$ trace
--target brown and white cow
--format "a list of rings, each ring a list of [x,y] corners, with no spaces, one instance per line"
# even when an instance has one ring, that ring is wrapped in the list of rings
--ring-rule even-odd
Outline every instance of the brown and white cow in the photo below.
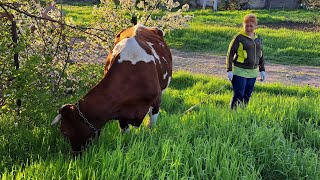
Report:
[[[57,116],[52,122],[52,126],[61,120],[60,129],[64,136],[70,141],[73,151],[80,151],[90,139],[94,137],[108,120],[119,120],[120,127],[124,131],[129,131],[129,124],[139,127],[148,111],[150,116],[149,128],[156,122],[159,112],[161,97],[170,82],[172,75],[172,56],[170,50],[164,41],[163,37],[163,33],[159,28],[153,27],[146,27],[138,24],[121,32],[116,36],[113,50],[108,54],[105,70],[104,78],[83,97],[75,104],[69,104],[62,106]]]

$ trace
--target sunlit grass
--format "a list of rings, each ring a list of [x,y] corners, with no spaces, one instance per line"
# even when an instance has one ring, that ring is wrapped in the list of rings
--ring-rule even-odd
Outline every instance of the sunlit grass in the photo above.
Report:
[[[320,33],[308,32],[284,29],[277,29],[261,28],[256,31],[263,37],[264,51],[265,58],[270,62],[285,64],[296,64],[307,65],[320,66]],[[196,52],[207,52],[219,55],[226,55],[229,44],[235,34],[240,31],[240,28],[234,27],[210,25],[203,26],[203,24],[194,23],[188,28],[171,32],[167,38],[170,46],[180,50]]]
[[[3,178],[16,179],[22,177],[29,179],[126,179],[213,179],[302,179],[306,177],[317,180],[320,176],[319,150],[320,146],[320,132],[319,127],[320,109],[316,108],[320,102],[320,90],[315,88],[295,86],[284,86],[280,84],[257,83],[252,99],[246,108],[240,108],[236,111],[229,110],[229,104],[232,94],[230,82],[226,80],[210,76],[200,75],[194,75],[184,72],[175,72],[170,87],[163,97],[161,111],[157,125],[152,129],[146,128],[145,123],[139,128],[133,128],[130,134],[120,134],[118,122],[111,122],[106,124],[99,139],[92,144],[82,155],[75,158],[70,154],[69,144],[64,140],[56,127],[49,127],[50,123],[56,114],[56,110],[64,103],[73,103],[95,84],[102,75],[100,71],[101,67],[97,66],[89,69],[90,73],[82,69],[79,75],[97,74],[97,78],[87,78],[88,84],[82,87],[74,94],[64,97],[42,99],[47,106],[34,104],[32,108],[25,109],[19,119],[12,113],[0,115],[0,141],[1,163],[0,170]],[[197,105],[187,113],[184,113],[193,105]]]
[[[121,134],[118,123],[114,121],[107,123],[100,136],[81,156],[73,157],[70,153],[70,145],[62,136],[57,127],[51,127],[50,123],[56,115],[56,111],[65,103],[74,103],[103,77],[103,65],[84,65],[79,70],[79,66],[71,66],[66,73],[75,73],[80,79],[73,94],[50,95],[43,91],[34,91],[28,94],[38,101],[25,102],[21,113],[18,117],[15,111],[0,114],[0,171],[2,179],[320,179],[319,149],[320,145],[320,132],[319,128],[320,118],[320,90],[312,87],[290,86],[257,82],[253,96],[248,106],[234,111],[229,110],[229,104],[232,94],[230,82],[216,77],[201,75],[194,75],[184,72],[175,72],[171,84],[162,99],[161,111],[158,122],[153,129],[146,128],[145,123],[139,128],[133,129],[130,134]],[[212,11],[196,11],[195,14],[207,14],[199,19],[195,18],[188,29],[172,31],[167,38],[171,47],[194,52],[209,52],[215,54],[225,54],[231,38],[239,29],[238,19],[250,11],[232,11],[220,12],[219,18],[212,18]],[[262,28],[257,30],[264,38],[266,58],[274,62],[319,65],[319,33],[306,32],[283,29]],[[264,21],[282,21],[286,18],[291,18],[290,21],[309,22],[309,20],[302,20],[315,15],[306,11],[288,11],[271,11],[253,11]],[[83,8],[68,6],[66,12],[67,18],[72,17],[80,24],[89,24],[92,20],[90,6]],[[210,22],[220,18],[216,24]]]
[[[226,55],[229,44],[235,34],[241,30],[241,25],[243,16],[250,13],[255,13],[258,17],[259,24],[278,23],[288,22],[293,23],[312,23],[319,26],[320,19],[319,12],[315,11],[296,10],[292,11],[270,10],[272,11],[262,10],[232,11],[221,11],[213,12],[210,10],[201,11],[197,10],[189,13],[194,14],[194,18],[191,22],[189,27],[187,28],[176,30],[168,34],[166,38],[170,46],[170,47],[184,51],[212,53],[218,55]],[[320,66],[320,47],[320,32],[306,31],[302,31],[300,28],[295,30],[282,28],[283,29],[274,29],[263,26],[259,28],[259,25],[257,31],[262,37],[264,46],[264,54],[267,61],[282,64],[292,64],[303,65]]]
[[[188,13],[195,15],[195,20],[192,22],[197,22],[201,23],[219,25],[229,26],[240,27],[242,23],[243,17],[247,14],[253,13],[257,15],[259,24],[274,23],[285,22],[308,23],[319,23],[320,18],[318,11],[296,10],[259,10],[229,11],[218,11],[214,12],[211,10],[192,10]]]
[[[81,6],[67,5],[63,4],[63,12],[66,16],[66,20],[71,21],[77,25],[85,26],[89,26],[94,22],[93,13],[92,15],[93,7],[94,6],[86,5]]]

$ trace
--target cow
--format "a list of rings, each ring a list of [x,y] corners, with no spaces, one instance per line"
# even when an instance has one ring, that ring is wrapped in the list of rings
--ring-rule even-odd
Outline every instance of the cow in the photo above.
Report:
[[[123,132],[130,132],[129,124],[139,128],[145,116],[149,113],[150,119],[146,126],[151,127],[156,123],[160,108],[161,98],[165,90],[169,86],[172,76],[172,55],[170,50],[164,40],[164,32],[160,29],[156,27],[149,27],[139,24],[134,26],[124,30],[117,34],[115,38],[114,47],[107,56],[103,79],[97,84],[83,97],[75,104],[66,104],[61,107],[58,114],[50,124],[53,125],[61,121],[60,130],[63,135],[69,140],[73,152],[81,152],[92,138],[99,136],[100,129],[110,120],[118,120],[120,127]]]

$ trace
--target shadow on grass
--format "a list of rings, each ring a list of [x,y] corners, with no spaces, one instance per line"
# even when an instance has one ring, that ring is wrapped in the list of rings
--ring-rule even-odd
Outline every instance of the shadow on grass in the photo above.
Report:
[[[189,88],[192,88],[197,82],[201,81],[204,83],[210,82],[209,81],[209,79],[207,79],[199,77],[194,76],[194,75],[187,72],[181,71],[174,73],[173,76],[172,81],[171,81],[169,86],[171,89],[180,90],[185,90]]]
[[[24,122],[20,122],[13,126],[9,124],[11,123],[2,124],[0,129],[1,133],[0,146],[0,154],[1,158],[0,171],[2,174],[4,171],[11,172],[12,169],[19,168],[23,168],[27,166],[31,163],[36,162],[42,160],[53,158],[59,153],[63,152],[67,156],[69,151],[69,147],[62,137],[58,135],[59,132],[53,128],[49,127],[39,126],[29,126],[23,123]],[[21,117],[20,121],[24,121],[25,119]]]
[[[320,92],[320,90],[316,88],[314,88],[307,86],[302,87],[300,86],[285,86],[281,84],[277,83],[273,83],[275,84],[264,86],[256,85],[254,91],[257,92],[263,92],[267,93],[271,95],[282,96],[290,96],[303,97],[308,96],[315,97],[315,98],[319,96]]]

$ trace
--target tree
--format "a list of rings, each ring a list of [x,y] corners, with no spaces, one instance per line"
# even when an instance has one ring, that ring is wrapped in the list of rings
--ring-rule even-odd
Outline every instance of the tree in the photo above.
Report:
[[[41,103],[41,98],[37,99],[33,97],[31,92],[35,91],[39,91],[48,96],[64,92],[68,89],[77,89],[79,86],[79,77],[74,76],[68,69],[71,65],[78,66],[77,60],[87,58],[85,57],[96,58],[101,50],[108,51],[112,48],[115,35],[121,30],[133,25],[130,22],[133,17],[137,17],[137,21],[147,26],[158,26],[167,32],[179,28],[186,26],[191,17],[181,13],[189,9],[187,4],[180,9],[173,11],[171,10],[180,6],[177,2],[161,0],[147,0],[138,2],[130,0],[120,0],[118,4],[111,0],[101,0],[100,5],[94,6],[93,14],[96,21],[90,26],[85,27],[76,25],[70,20],[66,20],[62,15],[62,6],[56,5],[53,1],[21,0],[4,0],[0,2],[0,14],[12,15],[12,21],[7,16],[0,19],[3,25],[0,28],[0,36],[1,40],[0,45],[0,79],[2,83],[0,87],[0,106],[7,104],[8,109],[12,108],[12,103],[14,99],[22,99],[23,103]],[[12,22],[16,22],[18,40],[13,43],[11,34]],[[19,55],[19,61],[21,68],[18,72],[12,65],[12,60],[16,53]]]

